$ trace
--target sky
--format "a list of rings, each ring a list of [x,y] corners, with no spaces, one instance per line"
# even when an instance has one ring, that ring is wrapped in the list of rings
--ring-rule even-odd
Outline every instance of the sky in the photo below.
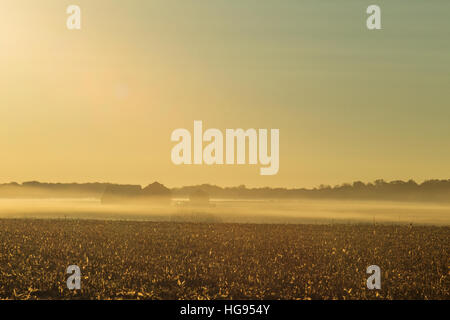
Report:
[[[171,187],[207,183],[225,186],[244,185],[251,186],[310,187],[356,181],[411,179],[449,178],[450,148],[450,2],[446,0],[422,1],[310,0],[306,1],[224,0],[200,1],[142,0],[3,0],[0,4],[0,182],[39,180],[49,182],[105,182],[147,184],[156,180]],[[171,161],[171,133],[179,127],[193,131],[193,120],[202,120],[205,129],[250,128],[280,129],[280,166],[278,174],[264,177],[259,174],[260,165],[174,165]],[[369,31],[366,27],[366,7],[377,3],[381,8],[382,30]],[[66,9],[70,4],[80,5],[82,18],[81,30],[68,30]]]

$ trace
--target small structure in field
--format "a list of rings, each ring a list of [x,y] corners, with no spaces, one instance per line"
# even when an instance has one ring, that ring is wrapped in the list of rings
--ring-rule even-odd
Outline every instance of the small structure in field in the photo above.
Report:
[[[172,195],[171,190],[164,186],[164,185],[157,182],[153,182],[155,183],[150,184],[142,190],[141,195],[142,199],[147,202],[148,201],[152,202],[165,203],[170,204]]]
[[[170,204],[171,200],[171,190],[157,182],[155,182],[142,189],[140,185],[111,185],[107,186],[101,199],[102,204],[148,204],[152,203],[163,204]]]

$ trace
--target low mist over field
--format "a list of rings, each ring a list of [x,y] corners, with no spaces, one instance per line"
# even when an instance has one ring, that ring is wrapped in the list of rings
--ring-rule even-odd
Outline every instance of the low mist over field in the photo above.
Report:
[[[211,200],[207,206],[193,206],[185,199],[173,200],[169,205],[149,204],[141,205],[119,204],[103,204],[97,199],[0,199],[0,218],[17,218],[96,219],[167,221],[214,222],[263,223],[381,223],[450,225],[450,205],[444,204],[392,202],[383,201],[325,200],[227,200]]]
[[[414,180],[386,182],[380,179],[369,183],[357,182],[335,186],[322,186],[313,189],[259,188],[249,188],[243,185],[235,187],[223,187],[207,184],[177,188],[169,188],[158,182],[154,182],[145,186],[124,184],[98,183],[46,183],[34,181],[29,182],[0,184],[0,218],[14,218],[97,219],[193,222],[282,223],[378,223],[450,225],[450,180],[428,180],[418,184]]]

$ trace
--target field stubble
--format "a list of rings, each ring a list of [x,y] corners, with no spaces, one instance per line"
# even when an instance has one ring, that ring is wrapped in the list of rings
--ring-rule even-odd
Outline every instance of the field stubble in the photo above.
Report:
[[[373,225],[366,224],[352,225],[238,224],[69,220],[1,219],[0,224],[0,298],[7,299],[449,299],[449,227]],[[66,267],[77,264],[81,269],[81,290],[69,291],[66,285]],[[374,264],[381,267],[381,290],[368,290],[366,268]]]

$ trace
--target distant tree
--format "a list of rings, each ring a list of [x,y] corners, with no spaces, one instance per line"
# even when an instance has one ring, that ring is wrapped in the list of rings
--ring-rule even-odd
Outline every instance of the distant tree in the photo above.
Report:
[[[377,187],[381,187],[387,184],[383,179],[378,179],[374,181],[374,185]]]
[[[354,182],[353,183],[353,188],[357,189],[361,189],[367,186],[362,182],[360,181],[356,181]]]

